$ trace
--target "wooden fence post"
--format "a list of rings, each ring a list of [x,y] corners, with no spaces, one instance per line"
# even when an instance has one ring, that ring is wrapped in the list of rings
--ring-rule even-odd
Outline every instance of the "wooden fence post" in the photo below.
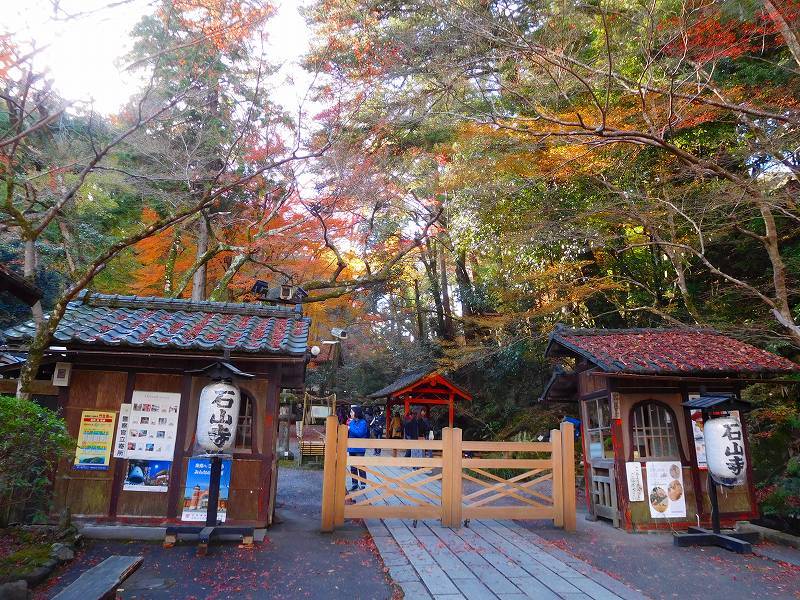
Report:
[[[552,468],[552,490],[553,512],[553,522],[556,527],[564,527],[563,474],[562,443],[560,430],[554,429],[550,433],[551,454]]]
[[[348,425],[339,425],[337,437],[337,450],[335,478],[334,526],[340,526],[344,524],[344,510],[346,491],[347,453]]]
[[[463,455],[462,446],[462,431],[459,427],[452,430],[452,436],[450,448],[451,458],[450,462],[451,468],[451,508],[450,519],[451,523],[450,527],[460,527],[463,521],[462,512],[462,459]]]
[[[321,512],[322,512],[321,532],[331,532],[334,530],[335,494],[335,486],[338,430],[338,419],[334,416],[327,416],[326,421],[325,432],[324,465],[323,483]]]
[[[442,526],[447,527],[453,527],[452,518],[452,507],[453,473],[452,458],[453,450],[452,445],[453,429],[449,427],[442,428],[442,464],[441,519]]]
[[[562,422],[560,427],[561,431],[562,453],[562,458],[564,466],[563,475],[564,527],[565,531],[574,532],[576,529],[576,517],[575,462],[574,447],[575,443],[574,424],[567,422]]]

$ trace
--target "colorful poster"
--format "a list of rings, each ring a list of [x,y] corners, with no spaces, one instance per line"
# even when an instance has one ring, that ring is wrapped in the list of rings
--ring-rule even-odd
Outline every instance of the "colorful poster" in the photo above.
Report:
[[[698,469],[707,469],[706,452],[704,434],[704,426],[703,422],[702,411],[698,409],[694,409],[690,411],[690,419],[692,427],[692,434],[693,436]]]
[[[626,466],[627,484],[629,500],[630,502],[645,501],[643,477],[641,463],[637,462],[627,462]]]
[[[128,433],[129,429],[131,408],[131,404],[122,404],[120,408],[120,414],[117,429],[116,439],[114,449],[114,458],[127,458]]]
[[[116,413],[107,411],[82,411],[81,419],[73,468],[83,470],[107,470],[109,466],[113,440]]]
[[[126,450],[128,459],[171,461],[173,459],[180,404],[180,393],[175,393],[144,391],[133,391]]]
[[[171,465],[171,461],[151,460],[129,460],[127,474],[123,486],[123,490],[128,491],[163,492],[167,492],[170,477]]]
[[[682,477],[682,470],[681,463],[677,461],[666,461],[662,462],[646,462],[647,486],[651,518],[673,518],[686,517],[685,492]]]
[[[207,458],[191,458],[188,464],[182,516],[182,521],[198,521],[203,522],[207,519],[208,495],[210,485],[211,460]],[[224,522],[226,517],[231,475],[231,459],[222,459],[222,465],[218,506],[218,521]]]

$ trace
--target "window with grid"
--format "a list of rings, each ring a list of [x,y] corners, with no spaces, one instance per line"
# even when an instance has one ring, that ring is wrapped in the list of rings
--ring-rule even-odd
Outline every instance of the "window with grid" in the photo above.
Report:
[[[585,427],[590,458],[613,458],[613,447],[611,431],[610,404],[608,397],[601,397],[601,398],[589,400],[585,402],[586,417],[585,418]]]
[[[241,395],[241,402],[237,426],[235,450],[248,450],[252,449],[253,419],[253,398],[248,394],[243,392]]]
[[[679,459],[679,454],[673,414],[667,407],[655,402],[645,402],[634,407],[632,417],[632,431],[633,459],[643,459],[664,458]]]

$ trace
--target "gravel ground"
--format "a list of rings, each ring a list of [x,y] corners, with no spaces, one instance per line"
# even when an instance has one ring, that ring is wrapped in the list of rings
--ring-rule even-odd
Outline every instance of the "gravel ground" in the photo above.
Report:
[[[322,471],[280,467],[276,511],[279,522],[269,529],[264,542],[251,551],[232,543],[212,545],[206,557],[196,557],[194,543],[184,542],[171,549],[164,549],[160,544],[136,542],[93,542],[44,589],[37,590],[36,598],[50,598],[89,568],[111,554],[144,555],[144,565],[127,580],[119,597],[125,599],[194,599],[259,598],[282,599],[309,598],[354,599],[390,599],[394,591],[373,542],[361,522],[349,523],[332,535],[319,533]]]

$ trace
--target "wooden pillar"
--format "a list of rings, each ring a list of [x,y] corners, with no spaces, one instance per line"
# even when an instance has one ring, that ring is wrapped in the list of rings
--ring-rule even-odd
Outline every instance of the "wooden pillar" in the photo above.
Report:
[[[277,444],[279,400],[280,390],[280,368],[276,368],[270,375],[267,384],[265,404],[265,414],[260,419],[263,429],[264,446],[261,450],[262,461],[261,470],[262,491],[259,499],[258,510],[258,519],[267,521],[268,526],[272,524],[274,514],[275,498],[277,490]]]
[[[454,424],[454,394],[451,392],[449,396],[449,427],[453,428]]]
[[[325,440],[324,457],[324,473],[323,477],[321,530],[324,532],[333,532],[335,525],[334,521],[336,496],[335,492],[336,486],[337,457],[338,421],[337,416],[328,416],[326,419]]]
[[[574,424],[567,422],[561,422],[562,459],[564,466],[563,470],[564,510],[564,527],[565,531],[574,532],[576,529],[576,512],[575,473],[574,448],[575,441],[574,430]]]
[[[552,468],[552,490],[553,512],[553,524],[557,527],[564,527],[563,478],[562,443],[560,430],[554,429],[550,433],[551,454]]]
[[[335,499],[334,506],[334,526],[341,526],[344,522],[344,510],[346,491],[347,455],[348,426],[343,424],[338,426],[337,439],[337,448],[334,495]]]
[[[442,463],[441,522],[443,527],[457,527],[453,523],[452,516],[453,492],[453,473],[452,456],[453,452],[452,439],[453,432],[451,427],[445,427],[442,431]]]
[[[404,412],[403,416],[407,415],[409,413],[410,405],[409,400],[407,397],[404,401]]]
[[[184,373],[181,388],[181,396],[172,466],[168,491],[167,519],[173,519],[177,518],[183,490],[183,470],[185,439],[186,435],[188,415],[191,400],[192,376]]]
[[[452,475],[451,479],[452,483],[451,500],[451,517],[452,527],[460,527],[463,520],[462,512],[462,459],[463,455],[462,448],[462,430],[459,428],[452,428],[452,458],[451,463]]]
[[[126,459],[117,459],[113,458],[113,449],[112,451],[112,461],[114,465],[112,480],[112,484],[108,513],[111,518],[115,518],[117,515],[118,503],[125,478],[128,464]],[[127,376],[125,396],[122,403],[131,403],[135,385],[136,375],[134,371],[128,371]]]

